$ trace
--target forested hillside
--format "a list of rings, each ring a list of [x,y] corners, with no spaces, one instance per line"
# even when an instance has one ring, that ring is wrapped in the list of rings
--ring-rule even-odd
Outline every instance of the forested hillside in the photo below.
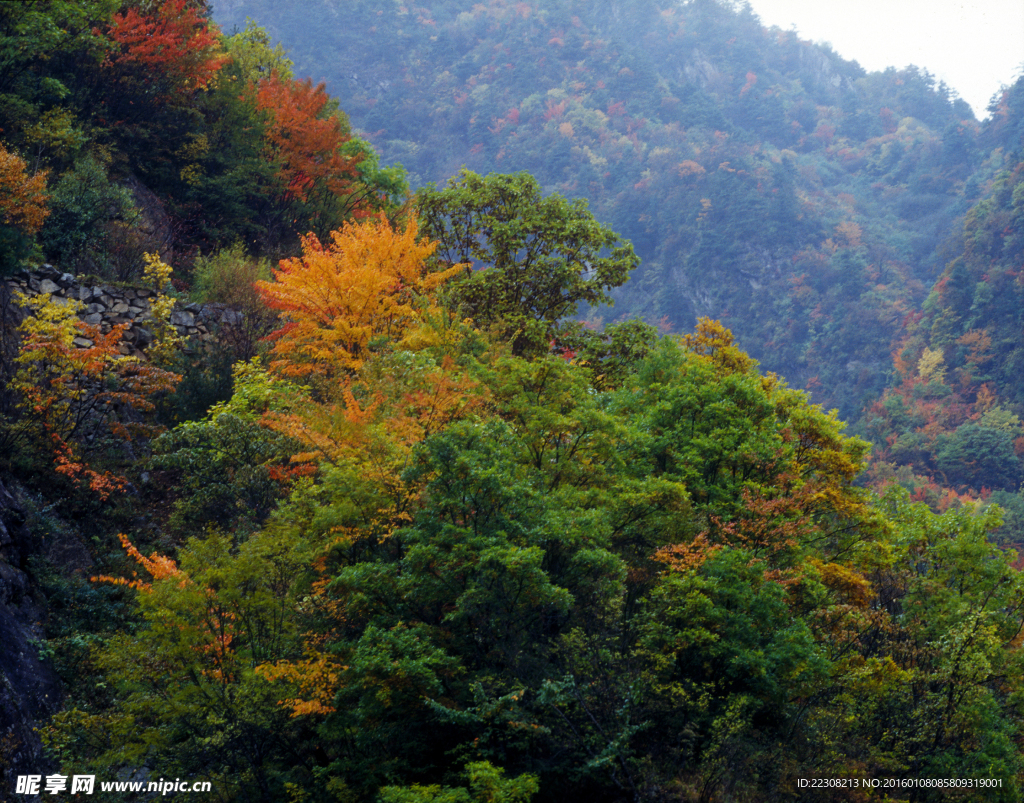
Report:
[[[401,162],[414,184],[443,183],[463,165],[476,172],[529,170],[547,191],[588,199],[596,215],[633,243],[642,267],[615,295],[616,306],[580,311],[592,326],[639,316],[664,331],[686,331],[702,314],[724,321],[752,356],[839,413],[877,446],[877,483],[898,479],[922,500],[999,491],[998,499],[1024,515],[1019,489],[1024,430],[1010,418],[991,453],[991,466],[946,470],[940,452],[959,465],[980,444],[956,445],[992,405],[1021,417],[1021,327],[1018,237],[1022,201],[1014,196],[1024,140],[1024,86],[1019,82],[993,99],[992,117],[980,124],[956,92],[915,67],[873,74],[788,30],[766,29],[744,3],[717,1],[586,2],[394,3],[319,3],[311,13],[345,24],[306,26],[304,16],[258,0],[225,0],[213,9],[225,26],[242,24],[248,14],[289,45],[292,58],[337,93],[355,125],[381,150],[385,162]],[[956,399],[935,397],[909,418],[867,411],[884,394],[908,394],[906,376],[922,355],[921,329],[943,312],[944,274],[958,258],[957,277],[973,264],[972,284],[960,291],[956,321],[941,343],[947,363],[967,361],[971,338],[995,337],[990,368],[959,379]],[[1024,537],[1023,520],[1003,533],[1008,538]],[[996,240],[975,248],[981,228]],[[894,467],[914,466],[915,477]]]
[[[1024,540],[1022,280],[1024,79],[1001,95],[984,125],[947,89],[916,69],[870,74],[728,2],[336,3],[284,4],[187,0],[0,3],[0,801],[79,793],[101,800],[193,799],[192,783],[219,801],[515,802],[540,801],[1019,801],[1024,795],[1024,584],[1013,544]]]
[[[260,0],[226,0],[213,8],[224,26],[243,25],[248,14],[284,42],[300,69],[326,80],[353,121],[385,156],[408,169],[413,186],[446,180],[463,165],[480,173],[530,171],[548,192],[589,199],[594,213],[633,243],[644,265],[612,310],[592,313],[595,322],[639,315],[682,331],[701,314],[721,318],[764,365],[815,391],[817,400],[855,419],[863,402],[883,390],[890,348],[907,314],[918,308],[945,264],[937,250],[1009,155],[986,140],[968,105],[927,73],[914,69],[869,74],[824,47],[800,40],[793,32],[766,30],[743,4],[711,1],[549,2],[316,3],[305,12]]]
[[[1021,269],[1024,244],[1024,139],[1020,133],[1020,110],[1024,103],[1024,81],[1018,81],[997,109],[992,134],[1010,134],[1005,143],[1011,168],[997,175],[982,199],[969,210],[960,229],[943,250],[951,258],[919,311],[907,319],[905,332],[893,352],[894,373],[891,387],[867,411],[865,421],[876,445],[875,479],[897,478],[919,498],[938,505],[944,492],[948,503],[956,491],[973,491],[1005,507],[1008,519],[1000,537],[1015,544],[1024,541],[1024,494],[1018,491],[1024,478],[1024,436],[1019,415],[1024,414],[1024,343],[1024,273]],[[1015,105],[1018,111],[1014,121],[1009,112]]]

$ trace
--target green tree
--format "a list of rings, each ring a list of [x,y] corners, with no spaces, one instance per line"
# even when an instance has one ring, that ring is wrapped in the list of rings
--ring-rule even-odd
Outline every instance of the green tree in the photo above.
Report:
[[[732,334],[717,325],[703,320],[696,335],[684,337],[682,345],[667,338],[639,365],[636,374],[611,397],[611,408],[631,417],[641,435],[635,440],[633,459],[646,465],[653,474],[673,478],[685,485],[697,511],[730,520],[748,503],[745,494],[776,496],[782,487],[789,496],[802,489],[801,505],[809,515],[816,509],[855,517],[864,514],[863,497],[851,484],[861,469],[867,443],[842,435],[843,423],[808,403],[805,393],[788,388],[776,375],[760,376],[753,361],[732,344]]]
[[[234,371],[234,393],[230,401],[215,404],[202,420],[184,422],[155,440],[152,464],[157,468],[176,472],[178,493],[169,522],[184,533],[215,525],[241,536],[261,525],[287,494],[289,482],[297,476],[287,460],[299,447],[293,440],[260,425],[260,417],[271,409],[289,406],[289,387],[283,383],[273,384],[252,364],[238,363]]]
[[[1000,489],[1010,491],[1017,489],[1022,474],[1021,463],[1014,450],[1014,432],[986,426],[984,420],[982,424],[966,423],[942,441],[936,452],[936,463],[948,481],[955,484],[964,484],[974,488]]]
[[[749,786],[755,774],[762,774],[769,785],[784,771],[778,762],[777,745],[798,729],[804,700],[828,687],[831,666],[805,618],[793,615],[784,584],[769,581],[759,560],[742,548],[718,552],[697,570],[670,572],[660,579],[642,618],[640,644],[649,662],[651,707],[658,718],[658,732],[681,746],[678,763],[699,780],[707,795],[723,786],[735,792]]]
[[[466,767],[466,775],[469,781],[470,789],[433,786],[385,787],[381,789],[381,803],[527,803],[538,790],[536,776],[526,775],[506,779],[502,769],[485,761],[469,763]]]
[[[72,94],[74,89],[91,79],[89,72],[96,69],[105,44],[103,38],[92,35],[94,27],[108,22],[118,5],[117,0],[52,0],[44,3],[0,3],[0,128],[7,139],[22,137],[28,124],[41,122],[45,112]]]
[[[936,515],[922,503],[910,503],[907,492],[897,486],[879,502],[891,529],[884,551],[875,554],[876,566],[867,573],[878,599],[877,613],[858,639],[861,653],[868,661],[889,660],[901,673],[901,683],[874,686],[860,684],[858,700],[836,701],[836,715],[846,703],[859,708],[850,722],[855,724],[847,739],[851,755],[862,749],[874,762],[897,761],[908,776],[942,778],[983,773],[1003,780],[1000,789],[985,790],[970,799],[1018,800],[1022,763],[1014,743],[1020,733],[1022,669],[1018,644],[1024,617],[1020,573],[1010,566],[1017,556],[994,545],[986,535],[1001,523],[998,508],[976,509],[967,506]],[[845,685],[856,678],[856,669],[842,681]]]
[[[290,709],[282,705],[272,672],[256,671],[285,659],[299,660],[303,652],[301,599],[308,596],[317,577],[313,564],[320,547],[311,537],[296,539],[288,521],[293,516],[308,524],[309,508],[291,507],[280,526],[271,525],[239,545],[226,534],[215,532],[189,539],[180,551],[180,562],[155,554],[146,558],[122,535],[122,544],[144,573],[132,580],[106,577],[93,578],[136,588],[141,623],[136,630],[111,637],[93,651],[96,665],[119,694],[115,706],[98,710],[87,704],[71,706],[55,718],[45,738],[68,770],[85,760],[107,772],[145,772],[155,754],[160,756],[161,773],[210,779],[226,800],[272,802],[285,798],[290,785],[324,795],[323,786],[313,778],[310,757],[314,751],[307,722],[289,716]]]
[[[292,80],[294,64],[287,55],[282,45],[271,46],[271,39],[266,30],[260,27],[251,19],[247,19],[245,29],[224,39],[224,46],[231,58],[235,74],[243,87],[251,83],[254,84],[276,72],[283,80]]]
[[[110,182],[105,166],[93,155],[87,155],[79,160],[54,183],[51,193],[51,213],[40,234],[41,245],[48,259],[66,269],[102,273],[121,280],[137,278],[141,268],[140,253],[123,272],[115,269],[111,252],[114,248],[114,236],[117,231],[127,232],[139,221],[140,215],[129,190]]]
[[[439,244],[434,258],[448,265],[466,263],[473,266],[449,290],[452,304],[483,328],[496,328],[517,355],[543,352],[562,330],[564,318],[577,312],[580,305],[610,302],[608,291],[623,284],[639,263],[631,245],[595,219],[584,200],[570,201],[558,195],[543,197],[538,182],[527,173],[479,176],[465,169],[442,190],[431,185],[417,193],[416,202],[422,222],[422,233]]]

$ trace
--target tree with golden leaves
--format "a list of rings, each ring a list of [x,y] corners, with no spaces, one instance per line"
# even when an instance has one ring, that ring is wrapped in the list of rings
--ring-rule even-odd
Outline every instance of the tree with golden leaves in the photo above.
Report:
[[[17,154],[8,150],[0,143],[0,276],[17,270],[21,261],[30,253],[32,239],[42,226],[49,213],[47,206],[46,183],[46,172],[28,175],[26,162]]]
[[[415,330],[425,312],[434,306],[428,294],[464,268],[461,264],[431,273],[425,262],[437,246],[431,241],[418,241],[416,219],[411,216],[404,229],[394,228],[383,215],[376,218],[347,224],[332,233],[330,242],[325,244],[312,234],[303,238],[303,256],[281,261],[273,282],[260,281],[255,284],[267,305],[282,312],[289,321],[270,336],[274,343],[273,368],[288,376],[328,378],[338,373],[358,370],[366,358],[372,339],[381,338],[398,342]]]

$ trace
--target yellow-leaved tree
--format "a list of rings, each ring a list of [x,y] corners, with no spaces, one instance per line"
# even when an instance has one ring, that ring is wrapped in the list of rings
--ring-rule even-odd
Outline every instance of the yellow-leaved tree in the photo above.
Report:
[[[343,465],[355,461],[363,478],[373,482],[385,499],[370,517],[385,530],[402,517],[408,494],[400,477],[414,445],[436,429],[468,413],[479,402],[480,390],[461,368],[443,356],[427,354],[434,345],[444,349],[448,334],[433,291],[466,267],[461,264],[436,271],[427,263],[437,244],[419,237],[415,214],[403,227],[393,226],[383,215],[343,225],[324,245],[312,234],[303,239],[303,256],[282,261],[273,281],[255,282],[267,305],[284,313],[286,324],[270,336],[275,345],[269,368],[279,378],[298,380],[307,387],[293,386],[305,401],[263,414],[262,424],[295,440],[303,449],[291,457],[294,463]]]
[[[376,218],[348,224],[331,234],[331,242],[324,244],[312,234],[303,237],[303,256],[281,261],[273,282],[260,281],[255,284],[268,306],[283,312],[289,322],[270,336],[275,341],[272,368],[288,376],[327,378],[361,368],[372,340],[378,337],[397,342],[417,328],[426,312],[435,307],[428,294],[466,267],[459,265],[431,273],[425,262],[437,246],[432,241],[417,241],[417,218],[411,215],[404,229],[394,228],[383,215]]]

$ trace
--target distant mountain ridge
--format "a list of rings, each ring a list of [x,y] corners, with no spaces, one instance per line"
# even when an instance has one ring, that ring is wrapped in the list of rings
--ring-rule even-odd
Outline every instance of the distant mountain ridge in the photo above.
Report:
[[[1002,161],[986,159],[978,144],[981,130],[968,105],[933,77],[913,68],[870,74],[825,47],[762,25],[749,6],[712,0],[631,2],[529,2],[321,3],[285,8],[260,0],[235,0],[216,5],[215,16],[227,31],[251,17],[287,46],[299,72],[325,79],[358,130],[365,132],[387,162],[401,162],[414,183],[441,182],[464,165],[478,172],[530,170],[548,191],[588,198],[597,216],[634,242],[645,267],[622,292],[615,310],[591,312],[595,321],[636,314],[682,331],[700,314],[722,318],[756,358],[850,417],[884,386],[887,356],[905,315],[919,304],[944,264],[935,251]]]
[[[640,272],[621,292],[615,309],[589,312],[594,323],[635,315],[683,331],[701,314],[721,318],[754,356],[850,419],[882,391],[904,318],[919,306],[947,261],[937,250],[1004,163],[1006,154],[986,148],[985,131],[967,104],[927,72],[912,68],[870,74],[821,45],[800,40],[793,32],[765,28],[746,4],[713,0],[493,2],[322,2],[287,8],[262,0],[233,0],[215,5],[215,17],[227,32],[251,16],[287,47],[299,73],[325,80],[356,128],[365,133],[386,161],[404,164],[414,185],[443,181],[463,166],[482,173],[528,170],[550,191],[588,199],[597,217],[631,240],[644,261]]]

